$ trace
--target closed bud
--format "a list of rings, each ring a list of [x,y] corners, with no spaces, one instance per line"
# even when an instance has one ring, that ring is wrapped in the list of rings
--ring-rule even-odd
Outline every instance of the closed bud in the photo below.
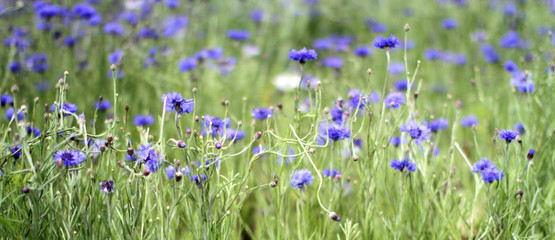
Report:
[[[193,93],[197,93],[198,91],[198,89],[197,88],[193,88],[192,91]]]
[[[25,188],[24,186],[22,190],[24,194],[28,194],[30,191],[30,189],[29,188],[25,186]]]
[[[134,155],[134,149],[131,147],[130,146],[127,150],[127,154],[131,156]]]
[[[103,145],[99,147],[99,149],[101,153],[105,152],[106,148],[106,147],[107,146]]]
[[[222,143],[221,142],[217,142],[216,144],[215,142],[215,148],[217,149],[221,149],[222,147]]]
[[[325,107],[324,110],[324,114],[328,115],[327,114],[329,113],[330,109],[327,107]]]
[[[183,141],[179,140],[181,141],[178,141],[177,146],[180,148],[185,148],[186,146],[186,145]]]
[[[194,119],[195,122],[199,122],[200,118],[197,116],[195,116]]]
[[[123,161],[118,161],[117,165],[118,163],[118,166],[123,168],[125,166],[125,162]]]
[[[272,182],[268,185],[270,185],[270,187],[274,188],[278,185],[277,184],[276,182]]]
[[[19,88],[15,83],[13,86],[12,84],[11,91],[11,92],[15,94],[19,92]]]
[[[329,218],[332,220],[339,222],[340,221],[340,217],[333,211],[332,210],[329,214]]]
[[[63,168],[64,164],[62,160],[60,159],[59,158],[56,162],[57,167],[61,168],[62,166]]]
[[[277,108],[280,110],[284,109],[283,108],[283,104],[280,102],[278,103],[277,104]]]
[[[124,111],[129,111],[129,104],[125,104],[124,109],[126,110]]]
[[[143,171],[143,174],[145,177],[150,175],[151,171],[150,173],[150,170],[146,169]]]
[[[534,156],[535,151],[532,149],[530,149],[527,155],[527,159],[530,160],[532,160]]]
[[[517,193],[517,198],[520,199],[522,198],[523,194],[523,190],[521,189],[519,189]]]
[[[175,175],[176,179],[176,182],[180,182],[182,180],[183,176],[182,172],[181,171],[177,171]]]
[[[356,155],[353,156],[353,161],[358,161],[359,159],[360,158]]]
[[[262,134],[259,130],[258,132],[256,132],[254,137],[256,138],[254,139],[260,139],[262,135]]]
[[[116,68],[115,64],[112,64],[110,68],[111,68],[112,71],[115,71],[116,69]]]
[[[109,144],[110,143],[114,140],[113,136],[109,135],[108,135],[106,140]]]
[[[404,30],[405,32],[409,32],[410,31],[410,27],[408,23],[404,25]]]

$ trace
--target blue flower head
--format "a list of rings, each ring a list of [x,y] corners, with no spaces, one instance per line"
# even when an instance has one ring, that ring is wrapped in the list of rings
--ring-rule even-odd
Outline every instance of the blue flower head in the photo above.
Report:
[[[174,92],[165,94],[162,97],[162,102],[166,101],[166,103],[165,107],[166,111],[172,111],[177,113],[178,114],[190,113],[193,111],[194,107],[194,103],[193,99],[187,100],[183,98],[181,94],[175,91]]]
[[[234,142],[239,141],[245,138],[246,137],[246,133],[244,131],[240,130],[236,130],[231,128],[227,128],[226,130],[227,140]]]
[[[193,57],[185,59],[183,59],[179,61],[178,65],[180,72],[186,72],[194,70],[197,66],[197,59]]]
[[[333,170],[328,169],[324,169],[322,172],[322,176],[323,175],[326,177],[336,178],[337,177],[339,178],[341,175],[340,171],[336,169],[331,169]]]
[[[288,153],[288,155],[291,157],[287,157],[285,161],[285,164],[288,164],[294,161],[296,158],[296,157],[292,155],[294,155],[296,154],[295,150],[292,149],[294,148],[289,148]],[[278,161],[277,159],[278,164],[282,164],[283,162],[283,157],[280,155],[278,155]]]
[[[64,103],[62,108],[60,108],[60,105],[53,104],[49,107],[52,112],[56,112],[56,108],[58,108],[58,112],[60,113],[63,111],[68,113],[64,113],[64,117],[67,116],[71,115],[71,113],[75,114],[77,112],[78,108],[75,104],[69,103]]]
[[[273,118],[273,114],[271,109],[267,108],[255,108],[252,110],[252,114],[255,120],[265,120],[269,118]]]
[[[471,127],[476,125],[477,126],[479,122],[478,123],[478,118],[474,115],[470,115],[461,119],[461,125],[464,127]]]
[[[516,71],[518,71],[518,67],[513,61],[509,60],[507,60],[504,64],[505,69],[510,73],[512,73]]]
[[[7,109],[5,113],[4,118],[7,121],[9,121],[14,117],[18,118],[16,120],[20,121],[24,119],[25,115],[24,115],[23,111],[18,111],[17,115],[16,112],[12,107],[11,109],[11,107]]]
[[[71,167],[82,163],[86,161],[86,156],[83,152],[75,150],[71,151],[64,151],[60,150],[60,151],[55,152],[53,157],[54,161],[52,162],[56,163],[59,160],[61,160],[65,167]]]
[[[518,131],[519,135],[522,135],[526,133],[526,131],[525,127],[523,123],[516,123],[515,125],[514,123],[514,128]]]
[[[172,37],[176,35],[183,29],[188,26],[189,22],[187,17],[183,16],[178,16],[180,17],[170,17],[166,20],[165,25],[163,31],[163,37],[167,38]]]
[[[444,19],[442,22],[442,27],[445,29],[449,30],[457,28],[458,24],[456,20],[454,19],[447,18],[449,19]]]
[[[94,16],[96,15],[96,9],[92,6],[86,3],[77,3],[72,9],[71,14],[75,17],[86,20],[88,20]]]
[[[244,41],[249,39],[250,37],[250,32],[247,30],[229,30],[227,33],[228,38],[229,38],[236,41]]]
[[[472,166],[471,171],[474,173],[480,173],[485,170],[488,169],[493,169],[498,167],[489,160],[490,159],[485,158],[481,158],[480,161],[477,162]]]
[[[152,143],[147,143],[149,144],[141,144],[139,149],[137,152],[137,154],[142,163],[144,163],[145,168],[149,170],[149,171],[153,173],[157,171],[158,169],[162,164],[162,156],[156,153],[156,150],[152,148]]]
[[[354,49],[354,54],[357,56],[361,57],[365,57],[371,54],[372,53],[371,50],[370,46],[361,46]]]
[[[18,145],[11,148],[11,153],[13,158],[17,160],[18,159],[19,159],[22,154],[22,149],[21,145]]]
[[[314,177],[310,171],[311,170],[305,169],[300,169],[302,170],[298,170],[291,174],[291,179],[290,184],[294,187],[292,188],[306,189],[306,185],[308,185],[312,184]]]
[[[361,109],[365,108],[364,107],[367,103],[367,99],[366,97],[361,95],[359,89],[352,89],[348,91],[349,98],[350,96],[349,104],[353,111],[358,108]]]
[[[124,34],[124,28],[119,23],[115,22],[112,22],[105,24],[103,29],[105,34],[112,35],[120,36]]]
[[[332,56],[324,59],[322,65],[325,67],[336,69],[341,69],[343,65],[343,60],[339,57]]]
[[[449,120],[445,118],[441,118],[436,120],[435,120],[430,123],[429,126],[430,130],[433,132],[438,132],[439,130],[443,130],[447,128],[449,121]]]
[[[342,140],[348,138],[350,138],[350,130],[348,127],[337,124],[332,123],[328,123],[328,126],[326,126],[326,123],[321,123],[320,126],[319,134],[320,134],[319,138],[322,140],[329,139],[333,141],[337,141]]]
[[[483,44],[481,48],[483,55],[484,59],[488,62],[491,63],[495,63],[500,61],[501,59],[495,48],[492,46],[487,44]]]
[[[503,171],[500,171],[496,168],[488,168],[490,169],[486,169],[481,172],[482,178],[486,183],[491,183],[495,181],[499,181],[503,179],[504,178],[504,174]]]
[[[419,126],[414,120],[410,120],[407,124],[403,125],[400,126],[400,131],[409,133],[409,134],[413,140],[414,139],[417,145],[420,145],[421,143],[422,142],[430,139],[430,134],[431,132],[427,125],[425,124]]]
[[[317,55],[316,51],[311,49],[307,49],[305,46],[303,49],[296,51],[298,50],[292,49],[289,53],[289,59],[296,61],[302,64],[303,64],[308,61],[316,60],[318,55]]]
[[[40,136],[41,132],[42,131],[38,128],[33,126],[29,126],[27,131],[29,136],[30,135],[32,134],[36,137]]]
[[[146,126],[151,125],[154,123],[154,119],[152,115],[136,115],[134,119],[134,125],[139,126],[145,127]]]
[[[385,38],[382,36],[377,36],[373,42],[374,47],[375,45],[375,48],[385,49],[387,50],[395,48],[399,43],[399,41],[397,37],[394,36],[396,35],[391,34],[389,38]]]
[[[228,131],[229,127],[230,129],[230,119],[228,118],[222,120],[222,119],[208,115],[203,116],[202,125],[204,127],[203,132],[204,134],[210,132],[211,132],[212,136],[223,136],[224,132],[224,128],[225,129],[225,133],[229,138]]]
[[[388,94],[385,99],[385,106],[388,108],[398,109],[400,106],[400,105],[404,104],[405,99],[405,95],[403,93],[399,92],[392,92]]]
[[[101,192],[104,194],[109,194],[110,192],[114,192],[114,184],[113,180],[104,180],[99,183]]]
[[[504,129],[500,131],[498,137],[499,135],[499,138],[504,140],[508,143],[515,139],[519,136],[519,134],[518,132],[511,129],[506,130]]]
[[[401,161],[394,159],[391,162],[390,167],[391,167],[399,171],[404,171],[406,168],[409,172],[413,172],[417,170],[417,164],[412,162],[407,158],[406,158]]]
[[[94,106],[94,107],[100,111],[104,111],[108,110],[111,106],[111,102],[108,100],[105,100],[101,101],[97,101]]]

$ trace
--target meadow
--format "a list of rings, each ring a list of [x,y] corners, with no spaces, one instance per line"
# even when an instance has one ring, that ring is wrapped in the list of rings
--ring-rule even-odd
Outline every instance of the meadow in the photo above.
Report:
[[[555,153],[555,0],[389,0],[353,1],[319,0],[186,0],[61,0],[25,1],[0,1],[0,96],[0,149],[0,239],[554,239]]]

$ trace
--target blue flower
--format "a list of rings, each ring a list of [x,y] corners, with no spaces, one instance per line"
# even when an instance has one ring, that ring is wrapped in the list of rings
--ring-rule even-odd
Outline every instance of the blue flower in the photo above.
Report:
[[[321,139],[320,142],[321,143],[327,138],[331,140],[336,141],[342,140],[348,138],[350,138],[350,130],[348,127],[337,124],[329,123],[330,124],[322,123],[320,125],[319,135],[320,134],[319,138]]]
[[[19,146],[16,146],[12,148],[11,149],[12,157],[17,160],[18,159],[19,159],[22,154],[22,150],[21,145],[17,145]]]
[[[246,133],[244,131],[240,130],[236,130],[231,128],[227,128],[226,130],[227,140],[233,141],[233,142],[242,140],[243,139],[246,137]]]
[[[518,67],[513,61],[509,60],[507,60],[504,64],[505,69],[510,73],[512,73],[518,71]]]
[[[328,57],[324,59],[322,65],[325,67],[331,68],[338,69],[342,68],[343,64],[343,60],[339,57],[336,57],[332,56],[333,57]]]
[[[336,169],[331,169],[333,170],[328,169],[324,169],[322,172],[322,173],[325,177],[329,177],[333,178],[340,177],[341,175],[340,171]]]
[[[156,152],[156,150],[152,148],[152,143],[149,143],[145,145],[141,143],[139,150],[137,151],[137,155],[138,155],[140,160],[144,163],[146,169],[153,173],[157,171],[158,169],[162,164],[159,160],[162,160]]]
[[[60,7],[55,5],[45,3],[41,6],[35,5],[35,11],[36,11],[39,18],[47,20],[59,16],[63,16],[63,14],[64,10]]]
[[[28,134],[29,135],[33,134],[36,138],[37,137],[41,135],[41,130],[38,128],[33,126],[29,126],[27,130]]]
[[[504,140],[508,143],[515,139],[519,136],[519,134],[518,132],[511,129],[506,130],[504,129],[500,131],[498,137],[499,135],[499,138]]]
[[[52,112],[56,112],[56,108],[58,108],[58,112],[61,113],[63,108],[63,111],[68,113],[64,113],[64,118],[66,116],[72,115],[71,114],[71,113],[75,114],[77,112],[78,108],[75,104],[69,103],[64,103],[62,108],[60,108],[60,105],[53,104],[49,107]]]
[[[90,19],[91,18],[96,15],[96,9],[92,6],[88,4],[84,3],[77,3],[79,4],[74,5],[71,12],[74,17],[80,18],[86,20]]]
[[[137,34],[136,36],[137,38],[150,39],[157,39],[158,37],[158,33],[155,29],[148,26],[144,26],[146,27],[141,28]]]
[[[407,90],[408,86],[408,84],[407,79],[401,79],[403,80],[399,80],[394,83],[395,87],[398,91],[403,91]],[[412,84],[411,87],[412,89],[414,86],[414,84]]]
[[[268,118],[273,118],[273,114],[271,109],[267,108],[254,108],[252,111],[252,113],[253,117],[257,120],[264,120]]]
[[[478,118],[474,115],[470,115],[461,119],[461,125],[464,127],[471,127],[475,125],[477,126],[479,122],[478,123]]]
[[[429,125],[430,130],[433,132],[438,132],[439,130],[443,130],[447,128],[449,122],[448,119],[442,118],[440,118],[440,119],[432,121]]]
[[[388,50],[396,47],[399,43],[398,38],[394,36],[396,35],[391,34],[389,38],[385,38],[382,36],[377,36],[373,42],[373,45],[377,48],[384,49]]]
[[[311,49],[307,49],[305,46],[303,49],[296,51],[298,50],[292,49],[289,53],[289,59],[294,60],[292,61],[297,61],[302,64],[303,64],[307,61],[311,61],[317,59],[317,55],[316,51]]]
[[[442,22],[442,27],[445,29],[449,30],[457,28],[458,24],[456,20],[454,19],[444,19]]]
[[[171,93],[167,93],[162,96],[162,101],[166,103],[165,107],[166,111],[172,111],[177,113],[178,114],[190,113],[193,111],[194,107],[194,103],[193,99],[187,100],[183,98],[181,94],[175,91]]]
[[[112,35],[117,35],[119,36],[124,34],[124,28],[119,23],[115,22],[111,22],[106,24],[105,24],[103,29],[105,34]]]
[[[394,159],[391,162],[390,167],[402,172],[403,171],[406,169],[410,172],[413,172],[417,170],[417,164],[412,162],[407,158],[406,158],[401,161]]]
[[[391,92],[386,96],[385,101],[385,106],[388,108],[398,109],[399,108],[402,103],[403,105],[405,100],[405,96],[403,93],[399,92]]]
[[[270,150],[268,149],[263,146],[255,146],[252,151],[253,155],[257,155],[259,154],[258,158],[259,157],[264,157],[268,154],[264,152]]]
[[[397,62],[392,62],[390,65],[390,73],[393,75],[405,73],[405,67],[403,63]]]
[[[290,156],[291,157],[287,157],[285,161],[285,164],[288,164],[295,160],[297,158],[294,155],[296,154],[295,150],[292,149],[294,148],[289,148],[288,150],[288,154],[286,154]],[[282,162],[283,157],[280,155],[278,155],[278,161],[277,159],[278,164],[282,164],[283,160]]]
[[[28,59],[26,63],[28,68],[33,69],[34,72],[39,73],[43,73],[47,71],[49,67],[48,63],[47,62],[47,57],[45,53],[39,53],[31,55]]]
[[[73,48],[77,41],[77,39],[71,36],[66,37],[63,41],[63,44],[66,46],[71,48],[72,46]]]
[[[104,194],[109,194],[110,192],[114,192],[114,184],[113,180],[104,180],[99,183],[101,192]]]
[[[490,169],[485,169],[481,172],[482,178],[486,183],[491,183],[495,181],[499,181],[503,179],[504,178],[504,174],[502,170],[501,172],[496,168],[488,168]]]
[[[494,47],[490,45],[486,44],[482,45],[481,49],[485,60],[490,63],[495,63],[500,61],[501,60],[499,55]]]
[[[142,126],[144,127],[150,125],[154,123],[154,119],[152,115],[136,115],[134,119],[134,125],[138,126]]]
[[[138,19],[137,15],[133,12],[123,12],[119,14],[118,18],[134,26],[135,25],[138,23]]]
[[[331,108],[329,112],[331,116],[333,121],[338,124],[342,124],[344,121],[345,120],[344,117],[347,112],[348,115],[349,111],[348,111],[342,107],[342,104],[338,104],[338,105]]]
[[[7,94],[3,94],[0,98],[0,106],[2,107],[6,107],[4,106],[9,105],[13,106],[14,102],[13,104],[13,97],[12,99],[11,95]]]
[[[408,132],[411,137],[411,138],[415,140],[417,145],[420,145],[421,143],[422,142],[430,139],[430,134],[431,132],[427,125],[424,124],[419,126],[414,120],[410,120],[407,124],[403,125],[400,126],[400,131],[403,132]]]
[[[110,54],[108,58],[108,62],[111,64],[119,64],[122,60],[123,55],[123,51],[118,49]]]
[[[364,22],[367,27],[373,32],[378,33],[382,33],[387,31],[387,27],[386,25],[375,20],[371,18],[369,18],[364,21]]]
[[[369,100],[374,103],[378,103],[380,99],[380,97],[379,93],[375,92],[372,92],[368,97]]]
[[[238,41],[244,41],[249,39],[250,37],[250,32],[247,30],[228,30],[227,33],[227,37],[233,40]]]
[[[16,111],[12,108],[11,107],[6,110],[4,117],[5,120],[10,121],[14,116],[18,118],[16,119],[20,121],[23,120],[25,116],[23,112],[22,111],[18,111],[17,115],[15,115],[16,113]]]
[[[180,30],[188,26],[189,22],[187,17],[183,16],[179,16],[181,17],[171,17],[166,20],[165,26],[163,30],[163,35],[166,39],[167,38],[174,36],[178,33],[180,32]]]
[[[101,101],[97,101],[94,106],[94,107],[100,111],[104,111],[110,108],[111,106],[111,102],[108,100],[105,100]]]
[[[21,64],[17,61],[13,61],[9,63],[8,68],[12,73],[17,73],[21,72],[22,68]]]
[[[485,158],[481,158],[480,161],[477,162],[472,166],[471,171],[474,173],[480,173],[485,170],[488,169],[493,169],[498,167],[489,160],[490,159]]]
[[[523,123],[516,123],[515,125],[514,123],[514,127],[519,133],[519,135],[523,135],[526,131],[525,127]]]
[[[391,144],[395,147],[397,147],[401,144],[405,142],[403,138],[398,136],[393,136],[392,138],[391,136],[390,142],[389,140],[390,144]]]
[[[500,38],[499,43],[500,46],[504,48],[516,49],[517,48],[526,48],[527,46],[527,42],[523,40],[521,40],[519,34],[515,32],[511,31],[509,32],[508,32]]]
[[[371,50],[370,46],[361,46],[354,49],[354,54],[357,56],[361,57],[365,57],[371,54],[372,53]]]
[[[444,53],[438,49],[430,48],[431,49],[426,49],[424,55],[426,59],[430,60],[434,60],[441,59],[443,57]]]
[[[195,69],[197,65],[197,59],[192,57],[191,58],[183,59],[179,61],[178,65],[180,72],[186,72],[191,71]]]
[[[307,169],[296,170],[291,176],[291,179],[290,184],[294,187],[292,188],[306,189],[306,185],[308,185],[312,184],[314,177],[311,172]]]
[[[210,132],[211,132],[212,136],[223,136],[224,132],[224,128],[226,134],[228,138],[230,137],[227,132],[230,127],[230,119],[228,118],[222,120],[222,119],[208,115],[204,115],[202,122],[202,126],[204,127],[203,132],[204,134]]]
[[[264,12],[258,9],[257,9],[250,11],[250,16],[252,21],[258,24],[262,22],[264,16]]]
[[[165,1],[167,7],[170,8],[177,8],[179,5],[179,1],[177,0],[169,0]]]
[[[200,184],[200,183],[205,181],[207,178],[206,174],[205,176],[204,174],[200,179],[198,175],[192,175],[190,178],[190,180],[195,182],[196,184]]]
[[[350,98],[349,103],[350,106],[353,110],[357,108],[361,109],[365,108],[364,107],[367,103],[367,98],[363,96],[361,96],[360,91],[359,89],[352,89],[350,90],[349,90],[348,94]]]
[[[53,157],[54,161],[52,162],[56,163],[59,160],[61,160],[65,167],[71,167],[82,163],[86,161],[86,156],[83,152],[75,150],[65,151],[60,150],[55,153]]]

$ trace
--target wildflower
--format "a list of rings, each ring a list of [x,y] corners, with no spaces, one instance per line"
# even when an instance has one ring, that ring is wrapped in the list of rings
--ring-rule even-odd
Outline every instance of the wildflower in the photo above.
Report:
[[[342,139],[350,138],[350,130],[348,127],[337,124],[330,123],[327,127],[325,123],[321,123],[320,126],[319,135],[320,143],[324,143],[325,138],[335,141],[344,140]]]
[[[4,106],[9,105],[13,106],[14,102],[13,104],[13,97],[12,99],[11,95],[7,94],[3,94],[0,98],[0,106],[2,107],[6,107]]]
[[[444,53],[438,49],[430,48],[431,49],[426,49],[424,55],[426,59],[430,60],[434,60],[441,59],[443,57]]]
[[[65,151],[60,150],[55,153],[53,157],[54,161],[53,162],[55,163],[59,161],[60,161],[64,164],[63,165],[67,167],[71,167],[82,163],[86,161],[86,156],[83,152],[75,150]]]
[[[457,28],[458,24],[456,20],[454,19],[444,19],[442,22],[442,27],[445,29],[449,30]]]
[[[140,160],[144,163],[146,169],[147,169],[151,172],[156,172],[158,169],[162,164],[159,160],[161,160],[159,155],[157,154],[155,149],[151,148],[152,147],[152,143],[147,143],[146,145],[141,143],[140,148],[137,152],[137,156],[138,155]]]
[[[233,142],[242,140],[243,139],[246,137],[246,133],[244,131],[240,130],[236,130],[231,128],[227,128],[226,130],[227,140],[233,141]]]
[[[385,99],[385,106],[388,108],[398,109],[399,108],[402,103],[403,105],[405,100],[405,96],[403,93],[399,92],[392,92],[388,94]]]
[[[483,44],[485,45],[482,45],[481,49],[485,60],[490,63],[495,63],[500,61],[500,57],[496,50],[493,46],[487,44]]]
[[[411,138],[415,140],[417,145],[420,145],[421,142],[425,141],[430,139],[430,132],[431,132],[427,125],[425,124],[418,126],[418,125],[414,120],[410,120],[407,124],[403,125],[400,126],[400,131],[402,132],[406,132],[410,134]]]
[[[399,43],[398,38],[394,36],[396,35],[391,34],[389,38],[385,38],[381,36],[376,37],[373,43],[373,44],[375,47],[376,48],[385,49],[387,50],[395,48]]]
[[[238,41],[244,41],[249,39],[250,37],[250,32],[247,30],[229,30],[227,33],[227,37],[233,40]]]
[[[196,184],[200,184],[200,183],[205,181],[208,178],[206,177],[208,176],[204,175],[200,178],[199,179],[199,175],[192,175],[190,178],[190,180],[195,182]]]
[[[336,169],[331,169],[333,170],[328,169],[324,169],[322,172],[322,173],[325,177],[329,177],[333,178],[340,177],[341,175],[340,171]]]
[[[181,17],[171,17],[166,20],[165,25],[163,31],[163,36],[166,38],[172,37],[178,34],[183,28],[187,27],[189,23],[188,18],[184,16],[179,16]]]
[[[461,125],[464,127],[470,127],[478,125],[478,118],[474,115],[470,115],[461,119]]]
[[[509,143],[513,140],[516,139],[517,136],[519,136],[519,134],[518,132],[511,129],[506,130],[504,129],[500,131],[498,136],[499,136],[500,139],[504,139],[507,143]]]
[[[523,135],[526,131],[524,126],[523,123],[516,123],[515,125],[514,123],[514,128],[518,131],[519,135]]]
[[[18,118],[16,119],[20,121],[23,120],[25,116],[23,112],[22,111],[18,111],[16,115],[16,111],[12,108],[11,107],[6,110],[4,117],[5,120],[10,121],[14,116]]]
[[[259,155],[259,157],[264,157],[268,154],[264,153],[269,150],[270,149],[268,149],[263,146],[255,146],[252,151],[253,155]]]
[[[21,72],[22,68],[21,64],[17,61],[13,61],[9,63],[8,68],[12,73],[17,73]]]
[[[48,63],[47,62],[47,57],[45,53],[38,53],[32,55],[28,58],[26,63],[28,68],[33,69],[34,72],[39,73],[44,73],[49,67]]]
[[[406,91],[408,87],[408,83],[406,79],[404,79],[396,81],[394,85],[395,85],[395,88],[399,91]],[[414,84],[412,84],[411,87],[412,89],[414,86]]]
[[[361,46],[354,49],[354,54],[357,56],[361,57],[365,57],[371,54],[372,53],[371,50],[370,46]]]
[[[157,39],[159,35],[156,29],[146,26],[139,30],[139,31],[136,36],[137,38],[152,39]]]
[[[392,160],[390,166],[391,167],[399,171],[404,171],[405,169],[409,171],[409,172],[413,172],[417,170],[417,164],[412,162],[407,158],[405,158],[401,161],[394,159]]]
[[[97,101],[95,104],[95,109],[98,109],[100,111],[104,111],[110,108],[111,106],[111,102],[108,100],[103,100],[101,101]]]
[[[194,70],[197,66],[197,60],[194,58],[186,58],[188,59],[183,59],[179,61],[179,68],[180,72],[186,72]]]
[[[264,16],[264,12],[258,9],[254,9],[256,10],[252,10],[250,13],[251,20],[256,23],[259,24],[262,22]]]
[[[533,149],[529,149],[527,156],[528,161],[529,160],[532,160],[534,156],[535,152],[535,150]]]
[[[292,49],[289,53],[289,59],[294,60],[292,61],[297,61],[302,64],[303,64],[307,61],[311,61],[317,59],[317,55],[316,51],[311,49],[307,49],[305,46],[303,49],[296,51],[298,50]]]
[[[90,19],[97,14],[96,11],[96,9],[92,6],[88,4],[84,3],[79,3],[75,5],[74,5],[72,9],[71,14],[75,17],[85,20],[89,20]]]
[[[62,113],[62,109],[64,113],[64,117],[67,116],[71,115],[72,113],[74,114],[77,112],[78,108],[75,104],[69,103],[65,103],[64,102],[63,107],[60,108],[60,105],[53,104],[49,107],[52,112],[56,112],[56,108],[57,108],[59,113]]]
[[[371,18],[369,18],[364,21],[364,22],[367,27],[373,32],[378,33],[382,33],[387,31],[387,27],[386,25],[375,20]]]
[[[113,188],[114,183],[113,180],[103,180],[105,181],[101,181],[99,185],[100,185],[100,189],[103,194],[109,194],[110,192],[114,192],[114,186]]]
[[[338,105],[331,108],[329,112],[332,118],[332,120],[338,124],[342,124],[343,123],[345,119],[344,118],[346,114],[350,114],[348,113],[350,112],[343,108],[342,104],[338,104]]]
[[[268,118],[273,118],[272,110],[268,108],[254,108],[252,111],[252,113],[253,117],[257,120],[264,120]]]
[[[122,61],[123,55],[123,51],[118,49],[110,54],[108,58],[108,62],[111,64],[118,64]]]
[[[111,35],[115,35],[120,36],[124,34],[124,28],[119,23],[115,22],[111,22],[106,24],[105,24],[103,29],[105,34]]]
[[[367,104],[367,100],[366,97],[362,96],[361,97],[360,90],[358,89],[351,89],[348,94],[350,98],[349,103],[350,106],[353,110],[357,108],[362,109]]]
[[[512,49],[519,48],[526,48],[527,46],[527,42],[523,40],[521,40],[519,34],[515,32],[511,31],[509,32],[508,32],[500,38],[499,43],[500,46],[504,48],[508,48]]]
[[[325,67],[336,69],[338,69],[342,68],[343,64],[343,60],[341,58],[332,56],[333,57],[328,57],[324,59],[322,65]]]
[[[40,136],[41,132],[41,130],[39,128],[31,126],[29,126],[27,131],[29,136],[30,135],[32,134],[36,137]]]
[[[311,172],[307,169],[296,170],[291,176],[291,179],[290,184],[294,187],[292,188],[306,189],[306,185],[308,185],[312,184],[314,177]]]
[[[178,114],[190,113],[193,111],[194,107],[194,103],[193,99],[187,100],[183,98],[181,94],[175,91],[171,93],[167,93],[162,96],[162,101],[166,103],[165,106],[166,111],[172,111],[177,113]]]
[[[375,103],[379,102],[380,97],[379,93],[375,92],[372,92],[368,97],[368,98],[371,102]]]
[[[202,124],[204,126],[203,133],[211,132],[212,136],[223,136],[224,132],[225,128],[226,134],[227,136],[227,129],[229,129],[230,125],[230,119],[228,118],[222,119],[208,115],[205,115]]]
[[[518,67],[513,61],[509,60],[507,60],[504,64],[505,69],[510,73],[512,73],[518,71]]]
[[[397,62],[392,62],[390,65],[390,73],[393,75],[405,73],[405,67],[403,63]]]
[[[496,168],[488,168],[490,169],[486,169],[481,172],[482,176],[482,179],[487,183],[491,183],[494,181],[499,181],[503,179],[504,178],[504,174],[502,170],[501,172]]]
[[[134,123],[136,126],[140,126],[144,127],[150,125],[151,125],[154,123],[154,119],[152,115],[136,115],[134,119]]]
[[[496,168],[497,166],[490,161],[489,159],[485,158],[481,158],[480,161],[477,162],[472,166],[471,171],[474,173],[480,173],[485,170],[488,169]]]
[[[179,1],[177,0],[167,0],[166,2],[166,6],[169,8],[177,8],[179,5]]]
[[[39,18],[43,19],[48,20],[55,17],[62,16],[64,11],[61,7],[51,4],[44,4],[40,6],[35,5],[35,10]]]
[[[22,154],[22,150],[21,145],[17,145],[19,146],[16,146],[12,148],[11,149],[12,157],[17,160],[18,159],[19,159]]]
[[[428,126],[432,132],[438,132],[439,130],[443,130],[447,128],[448,124],[448,119],[442,118],[440,118],[440,119],[432,121]]]

